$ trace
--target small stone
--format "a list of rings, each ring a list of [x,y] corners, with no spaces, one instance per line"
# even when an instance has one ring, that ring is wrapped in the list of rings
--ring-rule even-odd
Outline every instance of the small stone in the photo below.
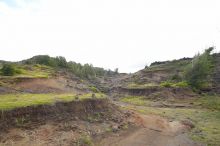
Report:
[[[192,129],[193,128],[196,126],[191,122],[193,121],[188,120],[184,120],[182,121],[181,122],[181,123],[187,126]]]
[[[113,125],[112,127],[112,131],[115,132],[117,132],[119,129],[118,125]]]

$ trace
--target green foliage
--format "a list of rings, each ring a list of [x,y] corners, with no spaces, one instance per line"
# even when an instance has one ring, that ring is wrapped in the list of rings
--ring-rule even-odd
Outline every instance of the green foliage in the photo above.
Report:
[[[82,65],[80,63],[70,62],[68,64],[68,69],[76,75],[82,78],[86,78],[90,79],[96,76],[96,70],[93,66],[88,64]],[[100,74],[102,75],[103,75],[105,74]],[[100,73],[100,69],[99,72]]]
[[[162,82],[160,85],[160,86],[169,88],[170,87],[179,87],[184,88],[189,86],[187,82],[185,81],[177,82],[177,83],[169,81],[164,81],[166,82]]]
[[[27,64],[36,64],[45,65],[53,67],[57,67],[66,68],[67,66],[67,62],[65,58],[61,56],[58,56],[54,58],[55,57],[51,57],[47,55],[37,55],[39,56],[35,56],[29,59],[24,61]]]
[[[82,135],[76,142],[76,145],[79,146],[93,146],[94,145],[90,136],[86,135]]]
[[[4,64],[1,70],[0,71],[1,71],[1,75],[6,76],[12,76],[16,74],[20,74],[23,72],[14,65],[12,64]]]
[[[98,76],[100,77],[105,76],[109,76],[117,74],[119,74],[110,70],[107,71],[102,68],[97,67],[93,67],[93,65],[92,64],[88,64],[82,65],[80,63],[76,63],[71,61],[72,62],[68,62],[68,69],[76,75],[82,78],[92,79],[93,78]]]
[[[180,81],[182,82],[178,82],[174,84],[174,86],[179,87],[184,87],[182,88],[187,87],[189,86],[187,82],[185,81]]]
[[[171,80],[176,81],[181,81],[182,79],[182,77],[178,74],[176,74],[172,76]]]
[[[67,102],[76,100],[75,95],[76,94],[3,94],[5,95],[0,95],[0,110],[5,111],[3,110],[8,110],[16,108],[24,107],[28,106],[32,106],[48,104],[53,104],[58,101]],[[86,94],[85,94],[78,96],[79,101],[80,100],[84,100],[87,99],[92,98],[92,94],[90,93]],[[95,97],[99,99],[101,98],[105,98],[106,96],[103,94],[99,93],[95,93]]]
[[[158,85],[154,83],[141,84],[131,83],[127,85],[127,88],[130,89],[144,89],[158,87]]]
[[[148,105],[149,105],[149,103],[146,99],[145,101],[143,96],[128,96],[126,97],[120,98],[120,101],[132,104],[141,106]]]
[[[206,49],[204,53],[196,55],[192,61],[192,62],[187,68],[185,74],[185,78],[189,85],[193,87],[193,88],[200,89],[207,85],[208,79],[211,74],[213,70],[213,59],[211,55],[210,54],[214,48],[212,47],[208,48],[210,49]]]
[[[160,86],[165,87],[169,88],[167,87],[172,87],[173,85],[174,84],[168,81],[167,81],[160,83]]]
[[[50,56],[46,55],[37,55],[39,56],[35,56],[29,59],[24,61],[26,64],[37,64],[51,66],[55,66],[55,63],[54,58],[53,60]]]
[[[65,58],[61,56],[57,56],[59,57],[54,58],[56,59],[52,58],[50,59],[53,60],[53,64],[56,66],[63,68],[67,68],[68,66],[68,64]]]
[[[117,68],[114,70],[115,74],[118,74],[118,70],[120,69]]]
[[[102,68],[94,67],[92,66],[94,65],[88,64],[82,65],[79,63],[71,62],[73,61],[67,62],[66,59],[64,57],[60,56],[54,58],[47,55],[37,55],[39,56],[35,56],[27,60],[23,61],[24,63],[29,64],[37,64],[44,65],[57,68],[64,68],[72,72],[79,77],[84,78],[91,79],[97,76],[113,75],[118,74],[118,69],[114,71],[109,70],[107,71]]]
[[[205,96],[203,97],[198,101],[201,106],[208,109],[216,110],[220,111],[220,97],[216,96]]]
[[[96,87],[92,86],[89,87],[91,91],[95,93],[99,93],[99,91]]]
[[[10,64],[4,64],[1,70],[1,74],[5,76],[13,76],[15,73],[15,68]]]

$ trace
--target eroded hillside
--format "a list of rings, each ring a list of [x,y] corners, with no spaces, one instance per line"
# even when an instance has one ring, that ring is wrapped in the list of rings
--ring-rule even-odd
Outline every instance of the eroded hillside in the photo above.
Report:
[[[220,84],[219,76],[220,72],[220,54],[213,54],[214,60],[213,72],[209,76],[206,88],[199,90],[194,90],[184,79],[186,68],[192,64],[192,58],[185,58],[177,60],[161,62],[155,62],[144,69],[132,74],[124,74],[94,67],[91,65],[83,65],[72,62],[66,62],[65,58],[60,57],[54,58],[47,56],[36,56],[30,59],[19,62],[0,62],[0,108],[1,112],[0,119],[0,144],[5,146],[14,145],[26,146],[33,145],[40,146],[49,145],[104,146],[144,146],[148,145],[153,146],[160,146],[165,145],[174,146],[178,145],[197,146],[209,145],[218,146],[220,133],[220,121],[219,116],[220,104],[220,100],[218,95]]]

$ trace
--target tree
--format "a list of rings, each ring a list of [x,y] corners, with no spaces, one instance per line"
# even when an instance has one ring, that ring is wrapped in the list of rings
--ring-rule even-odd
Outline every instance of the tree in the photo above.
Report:
[[[67,68],[68,65],[66,60],[65,57],[59,56],[58,55],[55,59],[56,65],[59,67],[63,68]]]
[[[186,81],[187,79],[188,84],[197,89],[200,89],[205,86],[208,81],[208,78],[211,73],[212,73],[213,65],[213,60],[211,54],[214,48],[213,47],[209,47],[211,48],[206,49],[204,53],[203,54],[199,54],[194,57],[191,63],[186,70],[185,77]]]
[[[114,70],[115,74],[118,74],[118,68],[117,68]]]
[[[14,76],[12,75],[16,74],[16,69],[10,64],[4,64],[1,70],[2,75],[7,76]]]

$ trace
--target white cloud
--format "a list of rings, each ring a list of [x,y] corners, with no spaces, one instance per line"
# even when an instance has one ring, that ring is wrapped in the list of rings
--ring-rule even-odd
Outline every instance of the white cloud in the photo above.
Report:
[[[152,1],[148,0],[110,0],[112,1],[104,0],[61,0],[33,0],[29,1],[25,0],[16,0],[17,7],[10,7],[4,1],[0,1],[0,47],[1,55],[0,59],[13,60],[18,60],[30,57],[39,54],[48,54],[53,56],[60,55],[65,56],[67,59],[83,63],[92,63],[96,66],[101,66],[112,69],[119,67],[120,71],[132,72],[144,67],[148,63],[158,60],[164,60],[184,57],[185,56],[192,56],[196,53],[212,45],[216,45],[218,52],[220,47],[220,2],[217,0],[187,0],[183,1],[179,0],[156,0]]]

